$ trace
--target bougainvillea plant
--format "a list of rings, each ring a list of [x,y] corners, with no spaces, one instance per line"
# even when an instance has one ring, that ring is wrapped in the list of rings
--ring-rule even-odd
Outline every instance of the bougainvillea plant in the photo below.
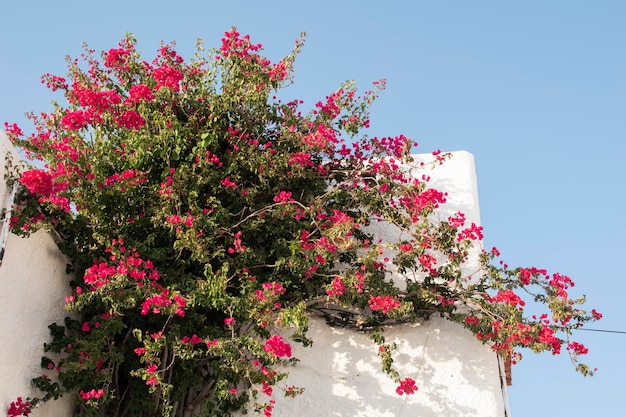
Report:
[[[11,219],[13,232],[25,236],[43,227],[51,232],[71,263],[67,307],[71,317],[50,326],[52,337],[41,364],[56,374],[33,379],[42,396],[16,400],[7,411],[9,416],[26,415],[38,404],[69,392],[76,394],[76,416],[220,416],[248,406],[270,417],[277,395],[297,396],[305,387],[291,387],[281,364],[292,361],[293,343],[311,344],[307,334],[307,308],[330,303],[359,311],[379,349],[383,369],[398,383],[396,393],[410,395],[419,389],[410,375],[400,375],[393,368],[393,344],[386,342],[379,328],[388,319],[414,320],[421,311],[437,312],[464,325],[499,354],[519,361],[519,348],[558,353],[567,349],[582,374],[593,373],[576,359],[588,350],[569,338],[573,330],[601,315],[578,308],[585,300],[569,298],[568,289],[574,285],[568,277],[536,268],[511,268],[495,261],[497,250],[481,250],[479,271],[466,277],[462,267],[471,249],[481,246],[482,227],[467,223],[462,213],[444,218],[437,215],[447,195],[429,186],[428,177],[415,178],[406,171],[414,144],[406,137],[367,138],[369,105],[384,87],[384,81],[374,82],[372,89],[361,94],[348,82],[307,111],[301,100],[281,101],[285,86],[293,81],[293,65],[304,39],[297,39],[292,53],[274,64],[262,55],[262,47],[233,29],[225,34],[220,48],[206,53],[199,42],[197,55],[186,62],[171,45],[163,44],[152,61],[142,60],[131,35],[100,55],[87,48],[81,59],[68,59],[68,78],[46,74],[42,80],[51,90],[64,92],[64,104],[56,103],[50,113],[31,115],[36,131],[27,138],[16,124],[4,124],[11,140],[34,163],[28,166],[12,163],[10,183],[19,187]],[[380,241],[370,226],[381,222],[402,232],[398,241]],[[524,312],[524,298],[546,306],[545,315],[531,316]],[[433,163],[443,163],[450,155],[434,152]]]

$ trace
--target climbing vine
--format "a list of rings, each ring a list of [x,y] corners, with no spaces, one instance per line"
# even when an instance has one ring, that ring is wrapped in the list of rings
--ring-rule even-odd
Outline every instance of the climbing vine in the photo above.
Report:
[[[293,387],[280,364],[294,362],[291,345],[312,343],[307,334],[307,310],[331,305],[350,309],[379,346],[382,368],[398,383],[397,394],[413,395],[418,389],[410,375],[400,375],[393,368],[394,345],[386,342],[379,328],[389,322],[409,322],[424,314],[439,313],[464,325],[502,356],[520,360],[519,348],[570,354],[581,374],[593,373],[576,359],[588,349],[570,339],[573,330],[602,315],[581,309],[584,299],[571,299],[568,291],[574,284],[568,277],[536,268],[511,268],[497,261],[498,249],[480,250],[480,268],[468,274],[464,266],[472,249],[481,247],[482,226],[467,223],[462,213],[443,218],[439,210],[448,196],[429,185],[426,163],[422,177],[409,173],[413,143],[408,137],[368,137],[362,133],[369,127],[368,108],[385,85],[383,79],[361,94],[349,81],[307,110],[302,100],[281,100],[293,78],[294,62],[304,43],[299,37],[291,54],[274,63],[262,55],[262,47],[233,29],[225,33],[220,49],[205,51],[200,42],[195,57],[185,61],[171,44],[162,44],[153,60],[143,60],[130,34],[116,47],[98,54],[86,47],[81,59],[68,59],[68,76],[43,75],[44,84],[65,97],[49,112],[31,116],[36,132],[26,137],[16,124],[4,124],[11,141],[31,160],[31,165],[12,164],[10,182],[19,187],[11,219],[12,232],[26,236],[41,228],[49,230],[71,262],[68,280],[72,294],[67,299],[68,319],[50,326],[52,336],[41,364],[49,372],[32,380],[43,393],[39,398],[17,399],[8,410],[8,416],[26,415],[38,404],[67,393],[76,393],[76,416],[220,416],[247,405],[270,417],[277,395],[297,396],[307,387]],[[545,315],[528,317],[523,308],[528,300],[547,307]],[[397,240],[379,240],[375,225],[397,230]],[[443,164],[451,155],[435,151],[430,165]]]

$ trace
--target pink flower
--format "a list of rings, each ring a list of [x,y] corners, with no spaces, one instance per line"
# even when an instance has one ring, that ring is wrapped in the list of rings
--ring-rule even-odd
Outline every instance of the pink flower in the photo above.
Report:
[[[400,382],[399,386],[396,389],[396,394],[401,395],[405,394],[410,395],[414,393],[418,390],[418,388],[415,384],[414,380],[410,378],[406,378]]]
[[[368,303],[372,311],[382,311],[385,315],[391,310],[400,306],[402,304],[398,300],[393,297],[389,296],[371,296]]]
[[[599,320],[604,316],[595,309],[591,309],[593,310],[591,312],[594,319],[595,320]]]
[[[272,386],[266,381],[264,381],[262,387],[262,391],[265,395],[270,396],[272,396],[273,390]]]
[[[285,342],[281,336],[277,335],[272,335],[265,343],[263,349],[267,352],[271,353],[278,357],[291,357],[292,353],[292,349],[289,343]]]
[[[225,179],[221,181],[221,184],[226,187],[235,188],[237,187],[237,184],[230,179],[230,177],[226,177]]]
[[[273,198],[274,202],[281,203],[288,203],[288,202],[292,201],[292,193],[288,191],[281,191],[280,193]]]
[[[235,233],[233,242],[233,246],[228,248],[228,253],[232,253],[231,254],[244,252],[246,248],[242,243],[241,237],[242,233],[241,231],[237,231],[239,232]]]
[[[183,78],[183,74],[175,68],[168,66],[162,66],[154,70],[153,76],[157,83],[155,91],[160,89],[161,87],[165,87],[175,92],[179,91],[180,87],[179,83]]]
[[[326,292],[328,296],[335,297],[341,297],[345,291],[345,287],[343,282],[339,276],[335,276],[335,277],[331,285],[331,289],[327,290]]]
[[[133,110],[127,110],[115,118],[115,123],[119,126],[128,129],[137,129],[145,125],[145,121],[143,117]]]
[[[23,172],[19,180],[30,192],[34,194],[38,194],[48,196],[52,193],[53,189],[52,176],[47,172],[40,170],[35,169]]]
[[[399,249],[403,252],[408,252],[412,250],[412,245],[409,243],[402,243],[399,245]]]
[[[129,91],[129,96],[126,102],[129,103],[137,103],[141,101],[152,101],[155,97],[151,89],[147,85],[143,84],[133,85]]]
[[[311,154],[307,153],[295,153],[290,156],[289,161],[289,163],[288,161],[289,166],[296,165],[296,164],[301,166],[302,167],[312,166],[314,165],[312,161],[311,160]]]
[[[78,130],[84,127],[88,122],[83,111],[78,111],[76,112],[69,112],[63,116],[62,120],[62,124],[65,129],[72,130]]]
[[[544,325],[539,333],[538,340],[539,342],[550,346],[552,350],[552,354],[555,355],[560,354],[561,348],[561,343],[559,339],[554,335],[554,331],[548,326]]]
[[[168,307],[172,305],[172,300],[169,299],[169,290],[166,288],[164,288],[161,294],[156,295],[152,297],[147,298],[142,304],[141,315],[147,315],[150,310],[155,314],[159,314],[162,307]]]
[[[464,229],[458,234],[457,239],[459,242],[465,239],[474,240],[483,240],[483,226],[478,226],[473,222],[470,227]]]
[[[105,395],[105,393],[103,389],[99,389],[97,390],[93,389],[85,393],[82,389],[80,392],[82,399],[86,401],[93,398],[97,399]]]
[[[111,48],[106,54],[104,65],[108,68],[120,69],[124,69],[125,66],[130,53],[128,50],[121,48]]]
[[[31,414],[31,403],[27,401],[23,403],[22,397],[17,397],[16,401],[12,401],[7,411],[7,417],[16,417]]]
[[[203,339],[195,334],[194,333],[191,337],[185,336],[183,337],[181,341],[183,344],[187,344],[188,343],[194,345],[199,344],[197,343],[203,342]]]
[[[24,136],[23,132],[16,123],[9,124],[8,122],[4,122],[5,129],[6,133],[17,136]]]
[[[228,317],[224,319],[224,324],[228,326],[234,324],[235,320],[233,317]]]
[[[583,355],[588,353],[588,348],[584,346],[584,345],[577,342],[571,342],[570,344],[569,342],[567,349],[574,352],[575,354],[579,355]]]
[[[489,300],[492,302],[502,302],[511,305],[515,306],[517,305],[524,306],[525,302],[516,294],[511,290],[500,290],[496,295]]]

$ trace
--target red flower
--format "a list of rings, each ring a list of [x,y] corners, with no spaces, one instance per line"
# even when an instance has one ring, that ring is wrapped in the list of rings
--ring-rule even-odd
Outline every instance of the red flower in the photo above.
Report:
[[[341,297],[345,291],[345,287],[343,282],[339,276],[335,276],[335,277],[332,283],[332,288],[326,291],[328,296],[335,297]]]
[[[588,353],[588,349],[584,345],[577,342],[572,342],[568,345],[567,349],[574,352],[575,354],[579,355],[583,355]]]
[[[396,394],[401,395],[405,394],[410,395],[414,393],[418,390],[418,388],[415,384],[414,380],[410,378],[406,378],[400,382],[399,386],[396,389]]]
[[[369,306],[370,306],[371,310],[376,311],[381,310],[385,315],[391,310],[400,306],[402,304],[398,300],[390,296],[371,296],[368,302]]]
[[[138,84],[130,88],[129,92],[129,96],[125,103],[137,103],[141,101],[152,101],[155,97],[151,89],[147,85],[143,84]]]
[[[105,67],[119,69],[124,69],[125,66],[130,53],[128,50],[121,48],[111,48],[106,55],[104,63]]]
[[[591,309],[593,310],[591,312],[594,319],[595,320],[599,320],[604,316],[595,309]]]
[[[48,196],[53,192],[52,176],[48,173],[44,171],[35,169],[23,172],[21,177],[19,181],[33,194],[38,194]]]
[[[292,201],[292,193],[288,191],[282,191],[277,195],[275,196],[273,200],[278,203],[287,203],[291,201]]]
[[[137,129],[145,125],[145,121],[143,117],[133,110],[128,110],[119,115],[115,120],[116,124],[121,127],[128,129]]]
[[[292,349],[289,343],[285,342],[281,336],[277,335],[272,335],[265,343],[263,349],[267,352],[271,353],[279,357],[291,357],[292,353]]]
[[[63,116],[61,121],[62,127],[68,130],[78,130],[84,127],[91,122],[92,118],[88,112],[81,110],[73,112],[69,112]]]
[[[167,66],[161,66],[163,67],[156,68],[153,75],[157,83],[155,91],[160,89],[161,87],[165,87],[175,92],[178,92],[180,88],[179,83],[183,78],[183,74],[175,68]]]
[[[92,398],[97,399],[105,395],[104,391],[103,389],[99,389],[97,390],[93,389],[85,393],[82,389],[80,392],[79,392],[83,400],[87,401],[88,400]]]
[[[409,243],[402,243],[399,245],[399,249],[403,252],[408,252],[412,250],[412,245]]]
[[[226,187],[235,188],[237,187],[237,184],[230,179],[230,177],[227,177],[221,181],[221,184]]]
[[[189,343],[190,344],[195,345],[201,342],[203,342],[203,339],[195,334],[194,333],[191,337],[185,336],[182,338],[181,342],[185,344]]]
[[[16,401],[12,401],[7,411],[8,417],[16,417],[31,414],[31,403],[27,401],[28,402],[23,402],[21,397],[18,397]]]

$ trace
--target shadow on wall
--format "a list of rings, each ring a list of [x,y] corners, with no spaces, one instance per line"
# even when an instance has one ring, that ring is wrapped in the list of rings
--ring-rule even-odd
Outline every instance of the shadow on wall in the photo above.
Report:
[[[487,416],[492,417],[504,415],[500,387],[497,358],[490,348],[481,344],[463,327],[437,316],[418,324],[389,327],[384,330],[388,342],[397,342],[398,348],[394,355],[394,365],[402,377],[412,377],[420,389],[411,396],[399,396],[395,391],[397,385],[381,371],[377,352],[378,348],[366,334],[347,329],[329,327],[322,318],[312,317],[310,323],[310,334],[315,341],[313,346],[309,348],[294,345],[294,356],[301,360],[295,367],[284,368],[291,374],[284,384],[305,387],[305,391],[300,397],[280,399],[280,393],[276,394],[277,402],[273,415],[277,417],[300,415],[310,417],[392,417]]]

